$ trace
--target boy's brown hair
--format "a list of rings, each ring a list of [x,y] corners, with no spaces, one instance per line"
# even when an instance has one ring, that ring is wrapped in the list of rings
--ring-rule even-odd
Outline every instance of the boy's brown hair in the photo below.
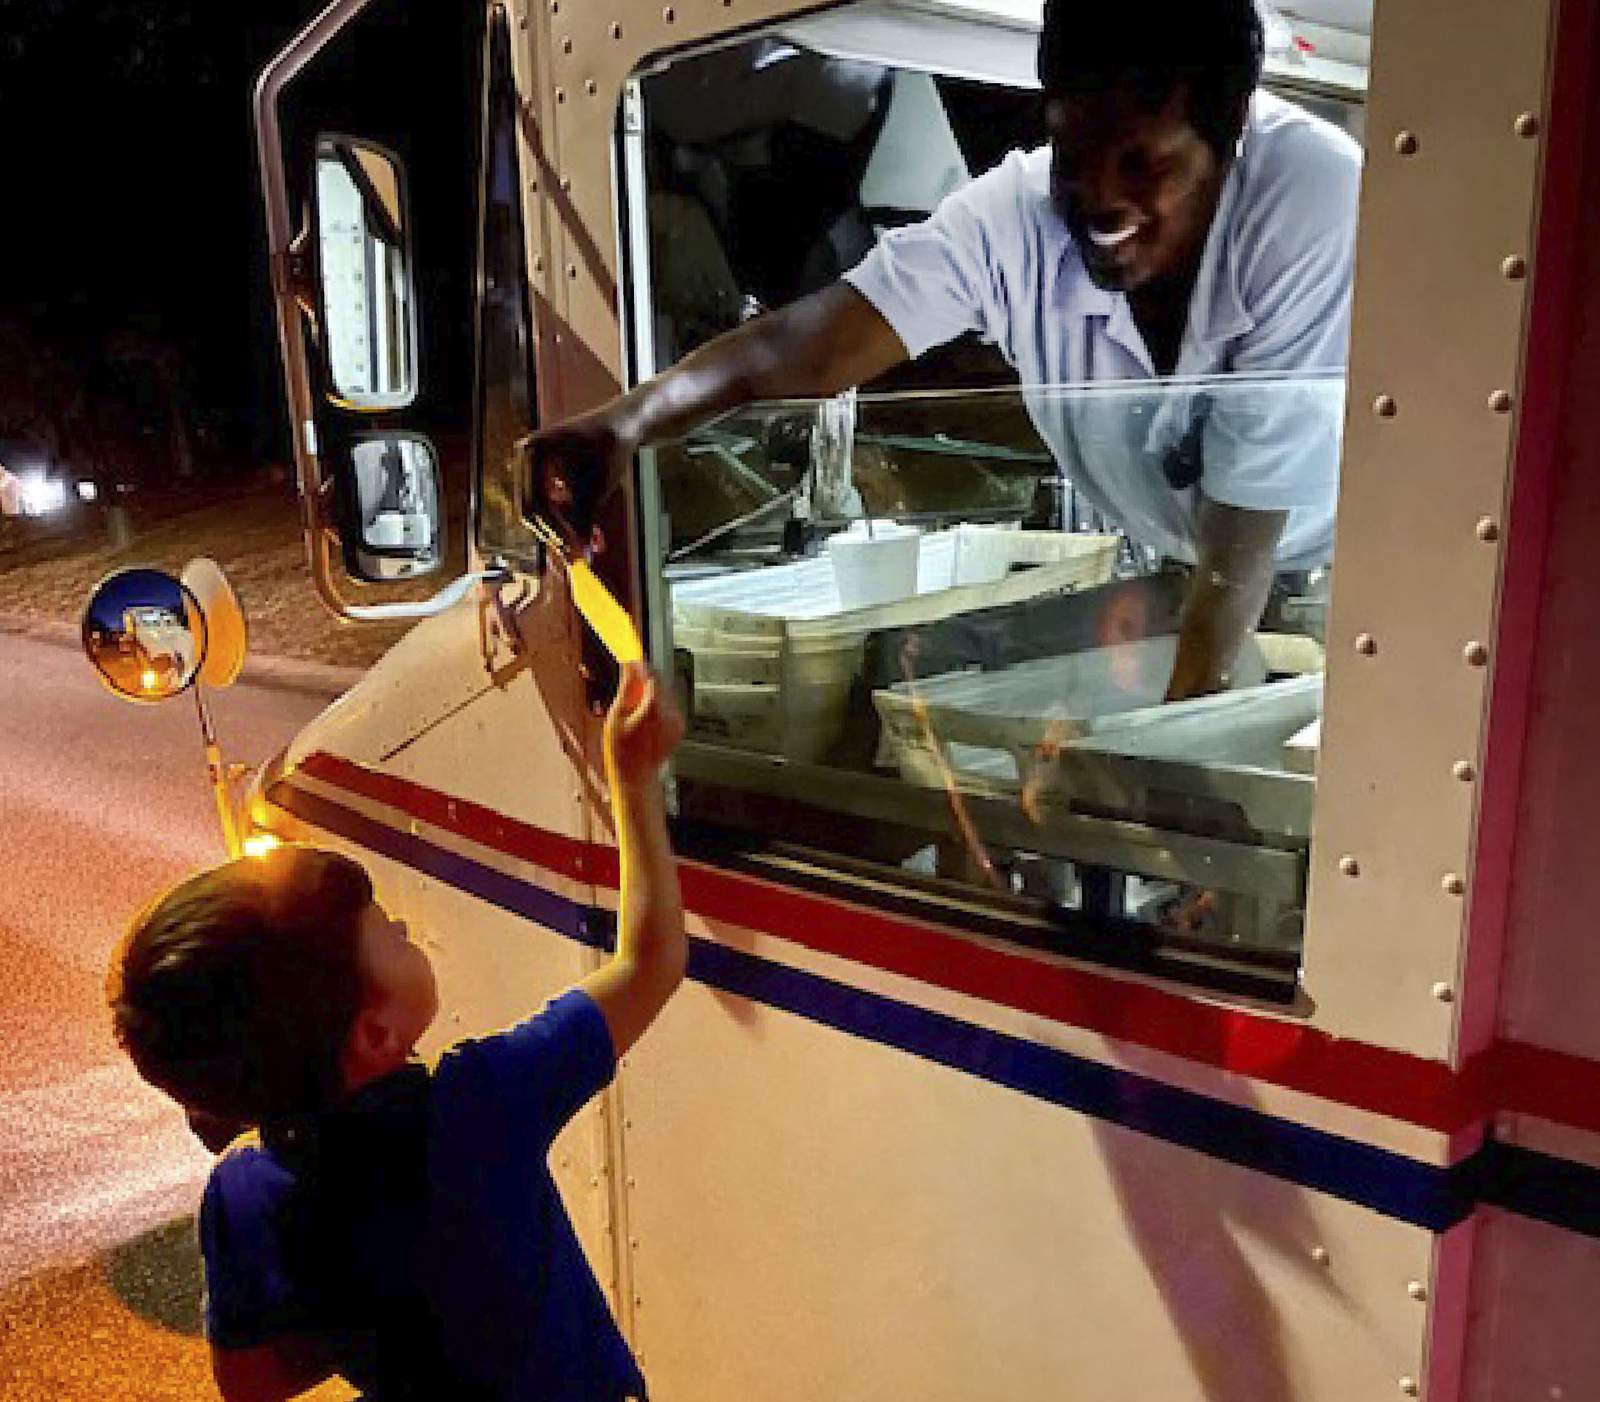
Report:
[[[135,918],[113,960],[107,988],[116,1038],[143,1077],[200,1116],[257,1125],[313,1114],[341,1096],[340,1057],[363,995],[358,936],[360,915],[373,898],[370,878],[358,864],[334,852],[288,844],[263,856],[236,859],[181,882]]]

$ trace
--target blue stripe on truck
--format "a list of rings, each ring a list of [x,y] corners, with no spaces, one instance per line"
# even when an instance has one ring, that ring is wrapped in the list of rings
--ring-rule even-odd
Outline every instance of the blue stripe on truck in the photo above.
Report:
[[[1465,1219],[1479,1202],[1487,1202],[1600,1238],[1600,1215],[1586,1205],[1600,1200],[1600,1170],[1490,1144],[1449,1168],[1424,1162],[974,1024],[700,938],[692,938],[688,976],[704,984],[1155,1139],[1350,1202],[1433,1232],[1443,1232]],[[361,814],[282,780],[271,792],[272,802],[304,821],[597,950],[613,947],[614,918],[609,911],[579,902]]]

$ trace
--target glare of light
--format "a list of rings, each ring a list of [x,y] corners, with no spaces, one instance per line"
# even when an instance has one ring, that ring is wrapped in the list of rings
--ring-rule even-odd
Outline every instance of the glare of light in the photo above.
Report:
[[[20,499],[22,514],[33,516],[42,516],[61,509],[66,502],[66,488],[63,482],[47,478],[43,473],[38,471],[22,475]]]
[[[244,854],[254,858],[263,858],[280,845],[280,840],[273,834],[266,832],[256,832],[246,837],[242,845]]]
[[[158,682],[157,674],[152,670],[147,670],[143,672],[141,680],[143,688],[148,691],[152,691],[156,689]]]
[[[97,500],[98,490],[96,483],[89,481],[79,481],[76,488],[78,497],[84,502],[91,503]]]

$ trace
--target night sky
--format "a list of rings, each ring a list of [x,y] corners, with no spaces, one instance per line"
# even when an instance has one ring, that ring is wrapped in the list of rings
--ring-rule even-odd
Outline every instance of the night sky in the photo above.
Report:
[[[147,372],[127,369],[128,359],[162,359],[173,366],[202,467],[213,472],[287,455],[283,398],[269,298],[250,100],[255,79],[270,57],[322,7],[318,0],[0,0],[0,168],[4,175],[4,261],[0,265],[0,444],[14,449],[29,413],[22,378],[43,373],[54,396],[65,376],[88,398],[95,431],[120,443],[142,435],[147,478],[164,453]],[[464,11],[454,5],[379,5],[409,26],[406,11]]]

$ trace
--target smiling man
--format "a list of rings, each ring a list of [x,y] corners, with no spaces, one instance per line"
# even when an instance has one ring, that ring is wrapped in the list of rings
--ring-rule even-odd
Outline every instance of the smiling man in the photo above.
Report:
[[[1258,622],[1276,573],[1311,570],[1331,559],[1342,397],[1339,380],[1315,376],[1345,365],[1361,149],[1337,128],[1259,89],[1264,33],[1252,0],[1152,0],[1123,6],[1048,0],[1038,55],[1047,146],[1010,157],[945,200],[923,223],[892,231],[843,281],[725,335],[604,408],[534,437],[531,452],[555,503],[584,502],[616,483],[638,446],[675,435],[746,400],[825,395],[862,382],[969,331],[993,341],[1019,373],[1036,425],[1080,495],[1154,557],[1192,567],[1169,699],[1219,690],[1247,633]],[[1248,377],[1203,394],[1178,386],[1129,392],[1128,382],[1226,374]],[[1100,397],[1043,388],[1118,381],[1120,390]]]

